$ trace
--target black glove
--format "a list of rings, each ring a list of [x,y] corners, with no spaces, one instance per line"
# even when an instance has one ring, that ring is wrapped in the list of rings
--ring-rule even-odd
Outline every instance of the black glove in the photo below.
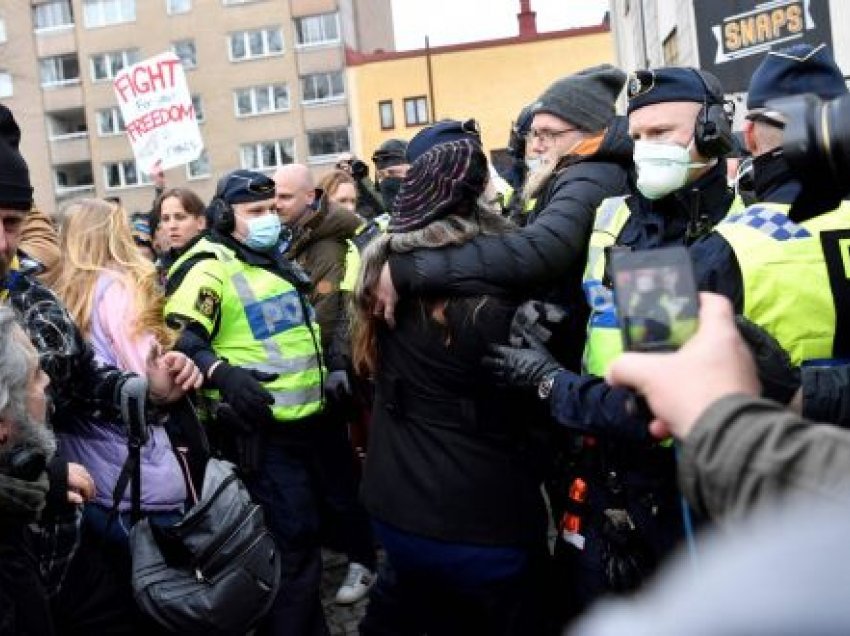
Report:
[[[741,315],[736,315],[735,320],[740,334],[748,346],[755,360],[758,376],[763,388],[763,396],[769,399],[774,400],[784,405],[789,403],[801,386],[801,376],[799,367],[794,366],[788,354],[773,336],[762,328]]]
[[[517,347],[525,346],[525,336],[530,333],[540,342],[547,343],[552,334],[552,329],[564,321],[567,315],[563,308],[557,305],[536,300],[532,300],[524,303],[517,308],[511,323],[509,340],[511,345]]]
[[[248,422],[255,421],[264,422],[274,420],[270,407],[274,402],[273,396],[261,383],[277,380],[278,374],[246,369],[222,361],[213,371],[210,377],[210,383],[221,392],[222,400],[230,405],[239,417]]]
[[[356,182],[368,176],[369,170],[368,165],[361,160],[356,159],[351,162],[351,175]]]
[[[522,348],[517,348],[500,345],[490,345],[490,354],[481,359],[483,366],[490,370],[499,382],[506,385],[527,388],[537,388],[541,381],[558,372],[563,370],[561,366],[539,339],[528,331],[520,330],[520,336],[527,346]]]
[[[326,393],[333,399],[337,401],[341,401],[352,395],[352,390],[347,371],[343,370],[330,371],[325,379],[324,386]]]
[[[623,509],[605,509],[602,525],[601,544],[602,562],[608,589],[620,593],[634,590],[655,570],[656,562],[652,550],[635,525],[627,511]]]

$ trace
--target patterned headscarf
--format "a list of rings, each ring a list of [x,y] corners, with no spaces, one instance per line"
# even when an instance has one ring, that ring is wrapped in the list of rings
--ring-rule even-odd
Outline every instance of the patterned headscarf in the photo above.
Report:
[[[433,222],[454,213],[462,212],[472,213],[476,200],[483,191],[488,177],[487,160],[480,147],[468,140],[460,140],[438,144],[417,159],[412,165],[405,178],[394,204],[388,228],[391,233],[403,233],[421,229]]]

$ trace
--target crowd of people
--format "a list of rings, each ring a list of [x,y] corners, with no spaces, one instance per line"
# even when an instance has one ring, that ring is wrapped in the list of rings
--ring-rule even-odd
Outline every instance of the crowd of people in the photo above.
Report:
[[[211,494],[200,491],[209,457],[231,461],[275,541],[281,576],[268,612],[238,633],[315,636],[328,633],[321,597],[322,547],[344,553],[349,567],[334,601],[349,605],[369,596],[360,634],[379,635],[758,633],[841,633],[846,630],[846,514],[850,409],[850,343],[839,324],[846,310],[846,248],[850,203],[819,197],[790,168],[782,149],[787,117],[770,100],[807,93],[831,100],[849,91],[826,46],[797,45],[767,53],[751,80],[740,145],[719,80],[698,68],[664,67],[627,73],[607,63],[567,75],[532,97],[510,129],[511,170],[501,177],[487,159],[475,119],[437,121],[409,139],[383,142],[368,163],[347,153],[317,184],[308,165],[286,164],[267,174],[240,168],[223,174],[209,203],[189,189],[159,186],[150,214],[129,216],[119,201],[90,198],[72,201],[54,224],[36,207],[14,113],[0,107],[0,634],[168,634],[163,618],[139,608],[134,525],[144,518],[173,568],[187,563],[167,540],[192,506]],[[625,353],[610,266],[614,252],[687,249],[701,296],[698,332],[675,353]],[[830,551],[785,560],[811,539],[794,535],[794,516],[812,514]],[[137,402],[141,385],[145,432],[140,438],[128,426],[128,405]],[[746,532],[717,537],[718,529],[746,528],[762,509],[787,507]],[[726,158],[749,155],[736,174]],[[780,579],[769,575],[777,559],[783,559]],[[626,114],[616,114],[625,88]]]

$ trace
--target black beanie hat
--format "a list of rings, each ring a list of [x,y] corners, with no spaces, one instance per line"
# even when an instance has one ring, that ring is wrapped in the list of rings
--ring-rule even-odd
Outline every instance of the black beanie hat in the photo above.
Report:
[[[392,233],[403,233],[421,229],[436,221],[459,211],[464,204],[474,203],[484,190],[488,177],[487,160],[480,147],[467,138],[438,144],[414,161],[403,182],[399,193],[395,199],[388,229]]]
[[[533,114],[548,113],[556,116],[588,132],[598,132],[607,127],[615,115],[615,102],[626,81],[626,74],[621,70],[609,64],[602,64],[578,72],[560,79],[553,83],[530,107]]]
[[[0,207],[12,209],[29,211],[33,205],[33,189],[30,182],[28,166],[19,151],[19,144],[21,135],[20,130],[10,110],[0,103]]]

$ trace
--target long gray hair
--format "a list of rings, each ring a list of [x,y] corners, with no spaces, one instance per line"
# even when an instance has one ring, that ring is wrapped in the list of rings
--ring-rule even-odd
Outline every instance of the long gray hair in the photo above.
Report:
[[[361,266],[355,286],[353,297],[352,326],[352,356],[355,369],[364,376],[375,371],[376,365],[376,319],[373,314],[376,303],[376,290],[382,269],[391,253],[405,253],[422,248],[433,249],[462,244],[479,235],[501,234],[514,226],[500,214],[478,207],[472,215],[451,215],[435,221],[423,228],[405,233],[384,234],[374,239],[363,252]]]

